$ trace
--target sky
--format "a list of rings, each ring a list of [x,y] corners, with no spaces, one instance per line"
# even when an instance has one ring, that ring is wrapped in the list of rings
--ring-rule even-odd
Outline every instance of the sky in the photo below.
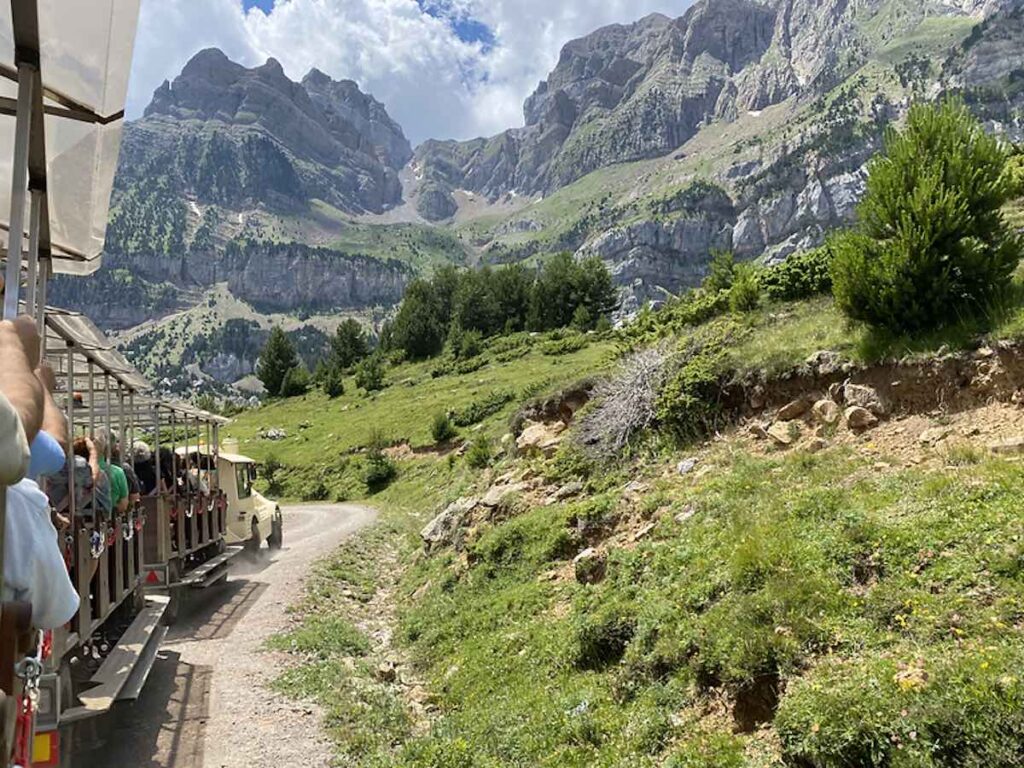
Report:
[[[693,0],[143,0],[127,106],[128,118],[140,117],[154,90],[166,79],[172,80],[195,51],[216,46],[237,62],[249,67],[261,64],[270,56],[279,60],[290,78],[298,81],[314,66],[336,79],[350,78],[385,104],[414,145],[428,138],[469,138],[492,135],[523,124],[522,103],[555,65],[563,43],[610,23],[628,23],[655,11],[679,17]]]

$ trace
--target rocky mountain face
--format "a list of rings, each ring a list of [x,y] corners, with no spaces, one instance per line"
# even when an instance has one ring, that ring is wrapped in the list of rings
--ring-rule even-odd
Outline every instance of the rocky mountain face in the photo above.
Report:
[[[173,82],[165,82],[156,91],[142,119],[126,125],[118,177],[119,188],[152,181],[155,175],[165,176],[175,192],[195,200],[239,209],[261,203],[272,208],[296,208],[315,198],[348,212],[380,212],[399,201],[401,192],[397,174],[413,154],[407,140],[381,104],[365,94],[351,81],[335,82],[318,70],[311,71],[299,84],[288,79],[276,59],[249,70],[233,62],[215,48],[196,53]]]
[[[447,218],[456,210],[452,192],[460,189],[482,194],[493,200],[507,193],[546,195],[597,169],[620,162],[661,156],[678,148],[707,124],[773,105],[792,97],[811,98],[829,91],[879,50],[931,18],[983,16],[1015,0],[860,0],[700,0],[677,20],[654,14],[633,24],[609,26],[564,46],[557,67],[527,100],[524,108],[525,126],[485,140],[426,142],[417,149],[414,162],[420,184],[419,213],[432,221]]]

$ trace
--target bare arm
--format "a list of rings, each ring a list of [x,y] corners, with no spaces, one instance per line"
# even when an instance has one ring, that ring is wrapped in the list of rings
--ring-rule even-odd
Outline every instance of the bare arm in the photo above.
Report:
[[[36,375],[44,389],[44,403],[42,429],[54,437],[64,450],[68,452],[70,448],[66,417],[54,401],[52,394],[56,389],[56,376],[48,363],[43,362],[36,370]]]
[[[34,321],[28,317],[20,317],[13,321],[0,321],[0,388],[19,414],[29,442],[33,440],[42,426],[45,406],[44,387],[33,371],[38,367],[40,342]]]

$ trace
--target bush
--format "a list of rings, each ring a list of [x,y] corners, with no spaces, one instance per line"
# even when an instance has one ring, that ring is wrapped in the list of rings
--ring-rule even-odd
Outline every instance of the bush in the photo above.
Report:
[[[713,294],[731,289],[735,278],[737,266],[734,254],[730,251],[717,251],[712,253],[712,258],[709,265],[709,272],[702,285],[707,292]]]
[[[374,354],[360,362],[356,367],[355,376],[355,382],[357,386],[368,392],[378,391],[384,388],[384,364],[380,355]]]
[[[267,491],[269,495],[276,496],[282,494],[282,487],[281,480],[278,473],[286,467],[278,460],[274,454],[269,454],[261,466],[262,475],[267,484]]]
[[[720,417],[720,360],[724,351],[722,342],[716,339],[709,341],[696,340],[680,355],[676,372],[668,379],[658,398],[656,406],[657,419],[661,426],[681,440],[686,440],[703,436],[713,429]]]
[[[281,397],[294,397],[306,394],[310,386],[310,373],[302,366],[297,366],[288,370],[281,383],[281,388],[279,393]]]
[[[457,435],[457,431],[448,414],[439,411],[434,417],[431,427],[431,435],[436,443],[444,443],[449,441]]]
[[[557,356],[574,353],[583,349],[589,344],[588,339],[584,334],[576,332],[567,334],[561,339],[554,339],[545,343],[541,347],[542,354],[549,356]]]
[[[475,469],[484,469],[490,465],[493,457],[493,449],[491,441],[487,436],[481,436],[472,442],[466,453],[466,462],[469,467]]]
[[[495,390],[479,400],[473,402],[461,409],[456,411],[452,416],[452,422],[459,427],[467,427],[478,423],[501,410],[506,404],[513,401],[515,397],[514,393],[502,390]]]
[[[902,660],[877,655],[852,662],[831,661],[796,683],[783,699],[776,722],[787,764],[832,768],[844,766],[1019,766],[1020,744],[1024,742],[1024,688],[1018,680],[1024,658],[1019,647],[959,647],[951,643],[945,654],[918,658],[915,649],[908,649]]]
[[[387,487],[398,474],[398,468],[379,445],[374,445],[367,453],[367,466],[361,479],[367,484],[367,489],[372,495]]]
[[[780,264],[761,270],[758,274],[758,282],[771,301],[790,301],[810,298],[817,295],[830,292],[832,288],[830,269],[832,254],[827,245],[819,248],[792,255]]]
[[[344,385],[343,376],[339,368],[332,366],[325,370],[323,375],[322,388],[326,396],[332,399],[339,397],[344,394]]]
[[[996,138],[989,136],[961,103],[949,101],[940,106],[918,105],[911,108],[904,132],[888,131],[884,153],[871,162],[866,194],[858,208],[858,228],[831,239],[833,289],[838,307],[853,320],[896,333],[915,333],[935,329],[966,316],[984,314],[1005,288],[1021,257],[1022,243],[1004,221],[1000,208],[1012,195],[1012,183],[1006,171],[1008,153]]]
[[[452,355],[457,360],[468,360],[481,354],[483,346],[481,332],[474,330],[467,330],[454,323],[449,333],[447,344]]]
[[[760,289],[755,268],[750,264],[743,264],[736,267],[733,284],[729,291],[729,302],[730,310],[735,313],[742,313],[752,311],[760,305]]]

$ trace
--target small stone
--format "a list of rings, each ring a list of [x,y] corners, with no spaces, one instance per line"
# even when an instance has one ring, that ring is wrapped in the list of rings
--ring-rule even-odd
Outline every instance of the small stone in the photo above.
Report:
[[[397,677],[397,669],[394,663],[390,661],[384,661],[376,668],[375,675],[379,681],[387,683],[392,683],[396,681]]]
[[[573,560],[576,580],[582,584],[596,584],[603,580],[606,574],[607,562],[606,556],[591,547],[580,552]]]
[[[884,416],[888,410],[877,390],[870,386],[854,384],[847,384],[844,389],[844,396],[846,404],[850,406],[857,406],[866,409],[876,416]]]
[[[799,436],[800,432],[799,426],[793,423],[776,422],[767,431],[768,436],[779,446],[786,447],[792,445]]]
[[[1024,453],[1024,435],[1015,437],[995,442],[989,444],[989,449],[992,453],[1004,455],[1009,454],[1015,454]]]
[[[821,376],[827,376],[839,370],[841,362],[841,357],[839,353],[831,350],[822,350],[814,353],[805,361],[806,365],[814,370]]]
[[[891,464],[887,462],[876,462],[872,467],[877,471],[883,471],[891,468]]]
[[[828,395],[830,399],[838,404],[844,404],[844,384],[837,382],[830,385],[828,389]]]
[[[454,544],[461,534],[461,528],[465,525],[467,515],[479,504],[479,500],[475,498],[462,498],[449,505],[429,523],[421,532],[421,537],[424,541],[427,551],[442,546]]]
[[[877,417],[869,410],[860,406],[850,406],[845,410],[844,415],[845,420],[849,428],[853,430],[861,430],[868,429],[877,425],[878,421]]]
[[[584,490],[583,482],[575,481],[562,486],[551,496],[556,502],[561,501],[579,494]]]
[[[748,430],[751,436],[759,440],[768,439],[768,432],[763,424],[756,422],[751,424]]]
[[[521,482],[507,485],[498,485],[491,487],[480,501],[481,505],[491,508],[495,508],[500,506],[511,496],[522,493],[529,489],[529,484]]]
[[[812,412],[816,420],[821,424],[832,425],[838,423],[842,415],[840,407],[834,400],[828,399],[823,399],[816,402],[812,408]]]
[[[788,403],[778,410],[777,417],[778,421],[790,421],[800,418],[807,412],[809,405],[805,399],[799,398]]]
[[[820,437],[818,437],[813,439],[807,444],[806,449],[809,453],[816,453],[826,449],[829,447],[828,441]]]
[[[649,535],[655,528],[657,524],[656,522],[650,522],[642,527],[634,533],[632,537],[633,541],[638,541]]]
[[[698,461],[695,457],[690,457],[679,462],[677,466],[677,473],[682,476],[690,473],[696,466]]]
[[[634,480],[625,486],[624,492],[628,496],[637,496],[642,495],[650,490],[649,484],[639,480]]]
[[[688,504],[685,508],[674,516],[675,523],[682,524],[689,520],[696,512],[694,505]]]
[[[919,443],[927,445],[934,445],[940,442],[946,438],[951,434],[951,428],[944,426],[938,426],[929,428],[923,431],[919,437]]]

